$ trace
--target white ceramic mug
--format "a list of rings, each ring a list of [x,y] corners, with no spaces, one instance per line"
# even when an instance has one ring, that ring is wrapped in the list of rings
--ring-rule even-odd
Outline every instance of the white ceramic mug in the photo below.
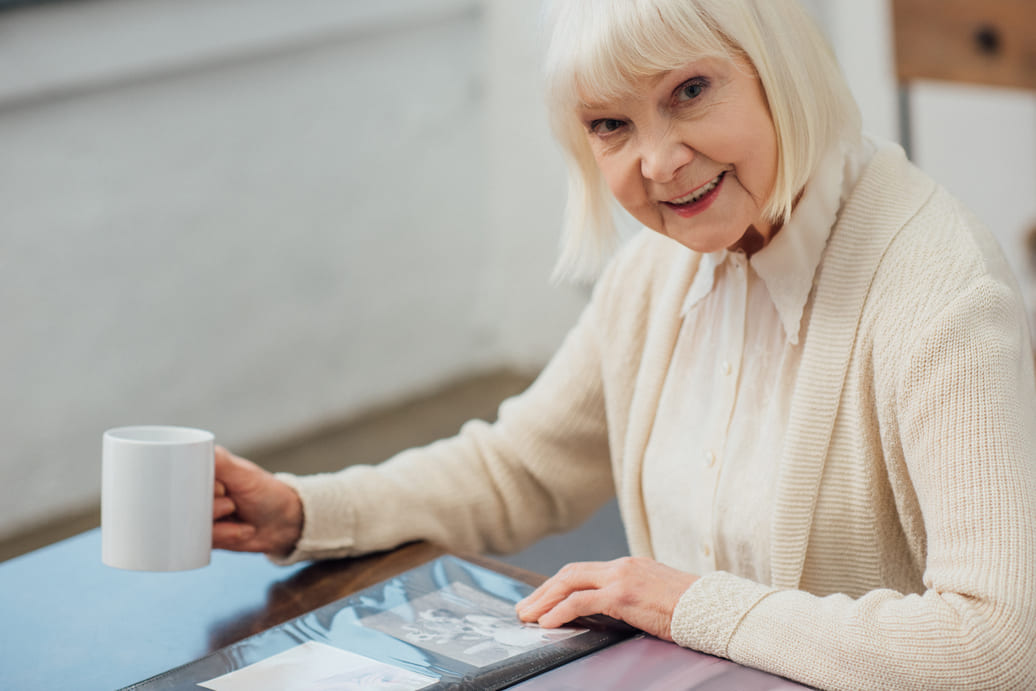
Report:
[[[173,571],[199,568],[209,563],[211,552],[214,470],[214,435],[201,429],[165,426],[133,426],[107,430],[103,436],[102,467],[102,562],[109,566],[125,569],[151,571]]]

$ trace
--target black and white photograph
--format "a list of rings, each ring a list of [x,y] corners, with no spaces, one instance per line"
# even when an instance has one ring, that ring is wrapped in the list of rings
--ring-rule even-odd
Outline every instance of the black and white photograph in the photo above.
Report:
[[[439,589],[386,611],[369,616],[361,620],[362,625],[381,631],[401,640],[476,667],[485,667],[515,656],[585,632],[582,627],[567,627],[548,629],[520,622],[515,614],[514,605],[460,582],[453,582]]]

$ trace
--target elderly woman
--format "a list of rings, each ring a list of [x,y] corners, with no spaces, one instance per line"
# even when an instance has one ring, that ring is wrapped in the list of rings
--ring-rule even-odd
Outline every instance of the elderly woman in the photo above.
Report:
[[[550,13],[553,31],[547,59],[548,95],[556,132],[570,159],[570,195],[560,273],[582,275],[610,252],[612,197],[646,227],[610,259],[581,318],[530,390],[502,405],[497,423],[469,422],[455,438],[403,453],[381,465],[310,477],[275,476],[220,450],[214,544],[297,560],[357,554],[423,538],[466,550],[514,551],[551,532],[573,528],[617,492],[632,557],[613,562],[569,564],[518,606],[519,617],[551,628],[590,612],[610,614],[656,636],[824,688],[1036,688],[1036,390],[1025,311],[1008,269],[991,236],[961,205],[906,160],[901,148],[861,136],[858,113],[828,47],[793,0],[558,0]]]

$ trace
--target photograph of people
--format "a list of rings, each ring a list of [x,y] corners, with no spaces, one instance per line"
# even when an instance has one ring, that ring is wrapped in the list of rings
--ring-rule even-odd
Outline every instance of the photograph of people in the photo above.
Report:
[[[796,0],[554,0],[546,9],[545,91],[555,134],[567,155],[571,175],[558,276],[585,277],[603,265],[590,302],[547,367],[527,391],[503,403],[496,423],[470,422],[453,438],[407,451],[379,464],[313,476],[273,475],[222,448],[216,453],[215,547],[265,553],[288,562],[360,554],[420,539],[463,550],[507,554],[577,525],[617,495],[631,556],[609,563],[570,563],[517,606],[520,619],[555,628],[581,615],[605,613],[660,638],[825,689],[1036,689],[1036,389],[1027,317],[1017,286],[992,235],[952,196],[907,160],[901,147],[863,134],[859,112],[826,41]],[[616,202],[645,228],[617,248],[612,213]]]
[[[587,631],[580,627],[546,628],[518,621],[513,604],[460,582],[454,582],[390,609],[363,617],[359,622],[365,627],[380,631],[396,638],[475,667],[485,667]]]

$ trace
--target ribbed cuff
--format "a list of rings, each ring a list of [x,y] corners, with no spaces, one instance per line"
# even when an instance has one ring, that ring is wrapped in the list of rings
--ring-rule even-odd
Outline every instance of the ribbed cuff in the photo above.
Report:
[[[760,601],[777,589],[723,572],[715,572],[704,576],[694,583],[681,597],[674,610],[671,628],[671,635],[677,644],[716,656],[727,657],[727,648],[734,633],[745,615]]]
[[[304,518],[301,536],[293,551],[285,557],[269,556],[272,562],[285,565],[305,560],[351,556],[355,542],[356,526],[355,507],[348,497],[341,475],[324,474],[301,476],[285,473],[276,473],[275,477],[291,487],[299,495],[302,505]]]

